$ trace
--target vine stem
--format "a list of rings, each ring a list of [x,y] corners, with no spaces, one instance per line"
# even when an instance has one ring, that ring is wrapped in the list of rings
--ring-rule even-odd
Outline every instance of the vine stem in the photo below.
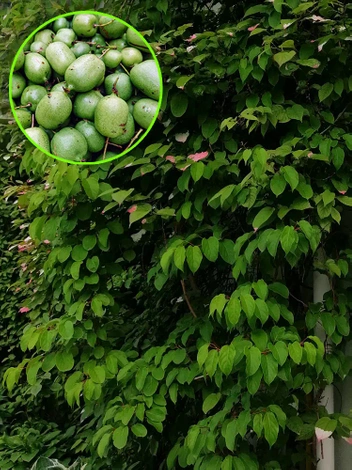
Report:
[[[190,311],[194,318],[197,318],[197,316],[191,304],[188,296],[187,293],[185,286],[184,280],[181,280],[181,284],[183,292],[185,299]]]

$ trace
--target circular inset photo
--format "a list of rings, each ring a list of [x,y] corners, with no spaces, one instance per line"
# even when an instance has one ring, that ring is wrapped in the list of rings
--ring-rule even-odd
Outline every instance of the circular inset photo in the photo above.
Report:
[[[114,160],[129,152],[144,139],[154,125],[160,110],[162,98],[162,75],[155,53],[142,34],[122,20],[105,13],[90,11],[79,11],[58,16],[38,27],[24,42],[15,57],[10,70],[9,85],[10,104],[15,120],[29,141],[47,155],[59,160],[76,164],[97,164]]]

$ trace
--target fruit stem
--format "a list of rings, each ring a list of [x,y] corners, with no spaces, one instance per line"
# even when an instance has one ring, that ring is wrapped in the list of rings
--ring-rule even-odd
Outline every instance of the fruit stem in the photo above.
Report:
[[[106,155],[107,148],[109,141],[109,137],[107,137],[106,140],[104,148],[103,156],[103,160],[105,159]]]
[[[31,127],[33,128],[35,123],[35,116],[36,115],[32,114],[31,119],[32,119],[31,123]]]
[[[110,20],[109,22],[102,24],[96,24],[92,25],[95,27],[103,27],[108,25],[112,23],[113,23],[114,20]]]
[[[116,144],[110,142],[109,145],[112,146],[119,148],[124,148],[120,145]]]
[[[22,105],[15,107],[15,109],[26,108],[32,106],[32,103],[28,103],[27,105]]]
[[[141,133],[142,133],[144,129],[141,128],[131,140],[129,144],[128,145],[125,150],[129,148],[138,138]]]
[[[118,64],[123,68],[128,75],[129,75],[129,71],[126,69],[122,63]]]
[[[104,50],[102,54],[98,57],[99,59],[103,57],[109,50],[109,48],[105,49],[107,50]]]

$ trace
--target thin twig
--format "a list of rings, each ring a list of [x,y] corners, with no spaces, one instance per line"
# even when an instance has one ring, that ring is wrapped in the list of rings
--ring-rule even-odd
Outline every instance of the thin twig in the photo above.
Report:
[[[118,64],[123,68],[128,75],[130,74],[128,70],[126,69],[122,63]]]
[[[101,58],[111,49],[108,48],[103,51],[103,53],[97,58]]]
[[[31,106],[33,105],[30,103],[29,103],[26,105],[21,105],[14,108],[17,109],[26,108]]]
[[[197,316],[195,312],[194,311],[187,294],[185,286],[184,280],[181,280],[181,283],[185,299],[189,309],[194,318],[197,318]]]
[[[126,148],[127,149],[137,140],[139,136],[143,131],[144,129],[141,128],[137,133],[132,139],[129,144]]]
[[[115,144],[111,142],[109,142],[109,146],[113,146],[119,148],[123,148],[121,145]]]
[[[113,23],[114,20],[110,20],[109,22],[102,24],[96,24],[92,25],[95,27],[103,27],[108,25],[112,23]]]
[[[288,294],[294,299],[300,303],[306,308],[308,308],[308,305],[306,304],[301,300],[296,297],[291,293]]]
[[[106,155],[107,148],[109,141],[109,137],[107,137],[106,140],[104,148],[103,156],[103,160],[105,159]]]

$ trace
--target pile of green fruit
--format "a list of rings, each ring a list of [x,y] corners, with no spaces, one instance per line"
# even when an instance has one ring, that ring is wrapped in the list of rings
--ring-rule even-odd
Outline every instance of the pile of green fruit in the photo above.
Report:
[[[28,135],[38,146],[52,154],[67,160],[92,162],[120,154],[125,149],[130,147],[149,126],[157,113],[161,86],[157,65],[147,46],[146,40],[119,20],[104,16],[83,13],[70,17],[58,18],[36,34],[22,49],[15,63],[11,91],[17,117]]]

